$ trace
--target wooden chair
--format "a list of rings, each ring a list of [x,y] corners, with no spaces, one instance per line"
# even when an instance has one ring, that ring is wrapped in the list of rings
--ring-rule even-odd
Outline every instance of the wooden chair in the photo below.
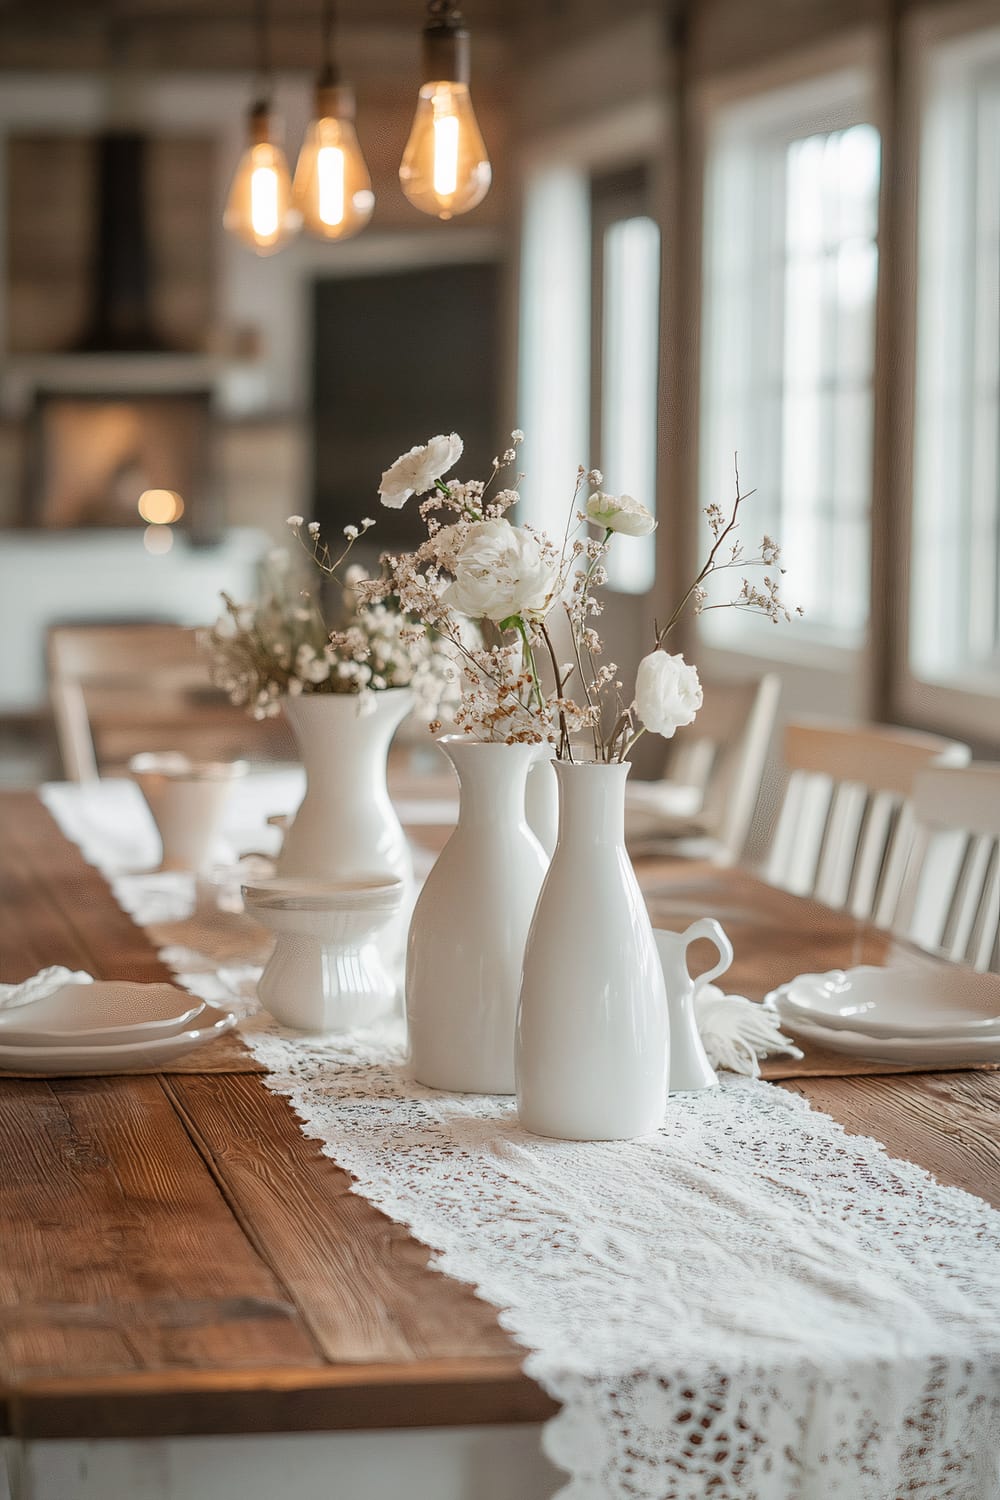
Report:
[[[967,746],[940,737],[887,726],[854,726],[818,721],[789,722],[784,736],[784,761],[790,774],[765,874],[771,883],[798,894],[807,895],[887,927],[893,923],[916,828],[911,801],[916,775],[932,767],[967,765],[971,755]]]
[[[967,962],[980,971],[1000,971],[1000,765],[975,764],[965,768],[928,771],[915,777],[913,805],[917,828],[903,884],[895,926],[899,933],[956,961]]]
[[[627,790],[627,824],[630,840],[678,841],[678,852],[709,857],[722,864],[737,863],[742,856],[758,800],[780,700],[781,684],[778,674],[769,674],[749,682],[711,681],[704,683],[704,704],[692,726],[677,732],[664,781],[630,783]]]
[[[250,756],[291,758],[292,746],[286,727],[278,721],[255,724],[211,685],[207,659],[197,645],[197,630],[179,625],[158,623],[63,626],[51,627],[47,640],[50,703],[65,776],[74,781],[96,780],[99,763],[121,765],[138,750],[178,749],[199,758],[227,759]]]

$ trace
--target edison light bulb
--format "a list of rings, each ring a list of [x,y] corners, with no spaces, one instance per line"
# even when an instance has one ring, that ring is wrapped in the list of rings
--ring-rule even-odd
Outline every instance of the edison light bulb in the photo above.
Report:
[[[416,114],[399,173],[404,194],[418,209],[446,220],[470,210],[483,200],[491,184],[491,167],[475,116],[467,84],[453,81],[437,81],[424,84],[420,91]]]
[[[266,106],[257,105],[250,112],[250,143],[237,168],[228,196],[223,226],[262,256],[279,249],[300,228],[301,216],[292,203],[292,186],[287,162],[283,152],[271,139],[271,120]]]
[[[375,201],[369,174],[354,127],[354,93],[345,85],[321,85],[317,92],[316,116],[310,125],[298,159],[293,188],[293,202],[308,232],[326,239],[345,239],[362,230],[371,217]]]

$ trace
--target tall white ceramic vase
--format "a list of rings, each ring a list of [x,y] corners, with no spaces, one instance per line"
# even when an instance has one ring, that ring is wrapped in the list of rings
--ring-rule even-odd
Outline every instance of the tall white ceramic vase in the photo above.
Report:
[[[393,735],[414,704],[413,694],[407,687],[374,692],[367,701],[368,712],[359,712],[359,697],[354,694],[308,694],[284,700],[284,710],[295,735],[306,772],[306,793],[285,838],[277,866],[279,875],[338,881],[383,875],[396,875],[405,885],[401,912],[386,936],[393,950],[401,954],[412,900],[413,872],[411,851],[387,790],[387,759]]]
[[[536,1134],[567,1139],[620,1139],[650,1134],[663,1123],[668,1088],[669,1022],[664,980],[647,912],[624,843],[624,794],[629,765],[559,763],[559,836],[526,945],[517,1027],[517,1092],[520,1123]]]
[[[484,743],[448,736],[439,741],[460,781],[459,823],[429,874],[415,906],[409,934],[406,977],[406,1004],[413,1073],[419,1082],[442,1090],[492,1094],[514,1093],[514,1029],[524,945],[548,861],[525,820],[525,779],[538,751],[535,746]]]

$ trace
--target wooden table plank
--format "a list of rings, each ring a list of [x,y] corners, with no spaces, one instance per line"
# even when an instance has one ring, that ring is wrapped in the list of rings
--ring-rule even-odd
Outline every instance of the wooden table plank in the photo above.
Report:
[[[523,1356],[472,1290],[430,1269],[428,1250],[349,1189],[349,1177],[304,1136],[288,1103],[266,1089],[258,1076],[163,1076],[0,1081],[0,1430],[25,1437],[139,1436],[543,1421],[557,1407],[521,1370]],[[169,979],[146,936],[118,907],[106,882],[65,839],[34,795],[0,793],[0,980],[17,981],[49,962],[85,968],[100,978]]]
[[[428,1271],[429,1252],[405,1230],[351,1190],[351,1178],[322,1153],[318,1142],[303,1139],[300,1126],[284,1100],[263,1088],[254,1077],[172,1077],[166,1084],[191,1133],[208,1156],[227,1197],[268,1262],[281,1267],[281,1275],[327,1358],[335,1362],[449,1358],[510,1359],[513,1345],[499,1327],[491,1308],[458,1282]]]
[[[171,981],[173,977],[152,948],[146,936],[117,905],[105,879],[63,835],[34,792],[6,792],[0,795],[0,982],[17,983],[44,966],[61,964],[73,969],[84,969],[99,977],[149,982]]]
[[[316,1371],[291,1367],[260,1373],[245,1370],[138,1373],[128,1377],[80,1377],[26,1381],[11,1395],[0,1412],[0,1435],[13,1434],[23,1439],[122,1438],[470,1426],[541,1423],[556,1413],[559,1407],[524,1376],[518,1353],[503,1359],[455,1359],[374,1365],[326,1365]]]
[[[3,1254],[0,1264],[0,1365],[20,1379],[54,1375],[71,1368],[84,1375],[171,1368],[226,1368],[294,1362],[313,1366],[321,1361],[307,1327],[281,1283],[255,1251],[212,1180],[157,1079],[121,1079],[4,1083],[0,1087],[0,1136],[4,1144],[0,1190]]]

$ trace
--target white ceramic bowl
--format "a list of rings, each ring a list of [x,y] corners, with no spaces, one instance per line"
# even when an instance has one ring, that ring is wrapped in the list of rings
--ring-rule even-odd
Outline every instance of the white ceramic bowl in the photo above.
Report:
[[[870,966],[799,976],[774,992],[781,1015],[824,1028],[889,1039],[969,1036],[973,1038],[1000,1036],[1000,979],[957,966],[899,970]]]
[[[376,940],[400,909],[405,888],[398,877],[376,875],[346,882],[283,877],[242,886],[246,911],[276,935],[276,946],[257,987],[261,1003],[280,1023],[312,1033],[349,1030],[370,1024],[392,1008],[397,988]]]

